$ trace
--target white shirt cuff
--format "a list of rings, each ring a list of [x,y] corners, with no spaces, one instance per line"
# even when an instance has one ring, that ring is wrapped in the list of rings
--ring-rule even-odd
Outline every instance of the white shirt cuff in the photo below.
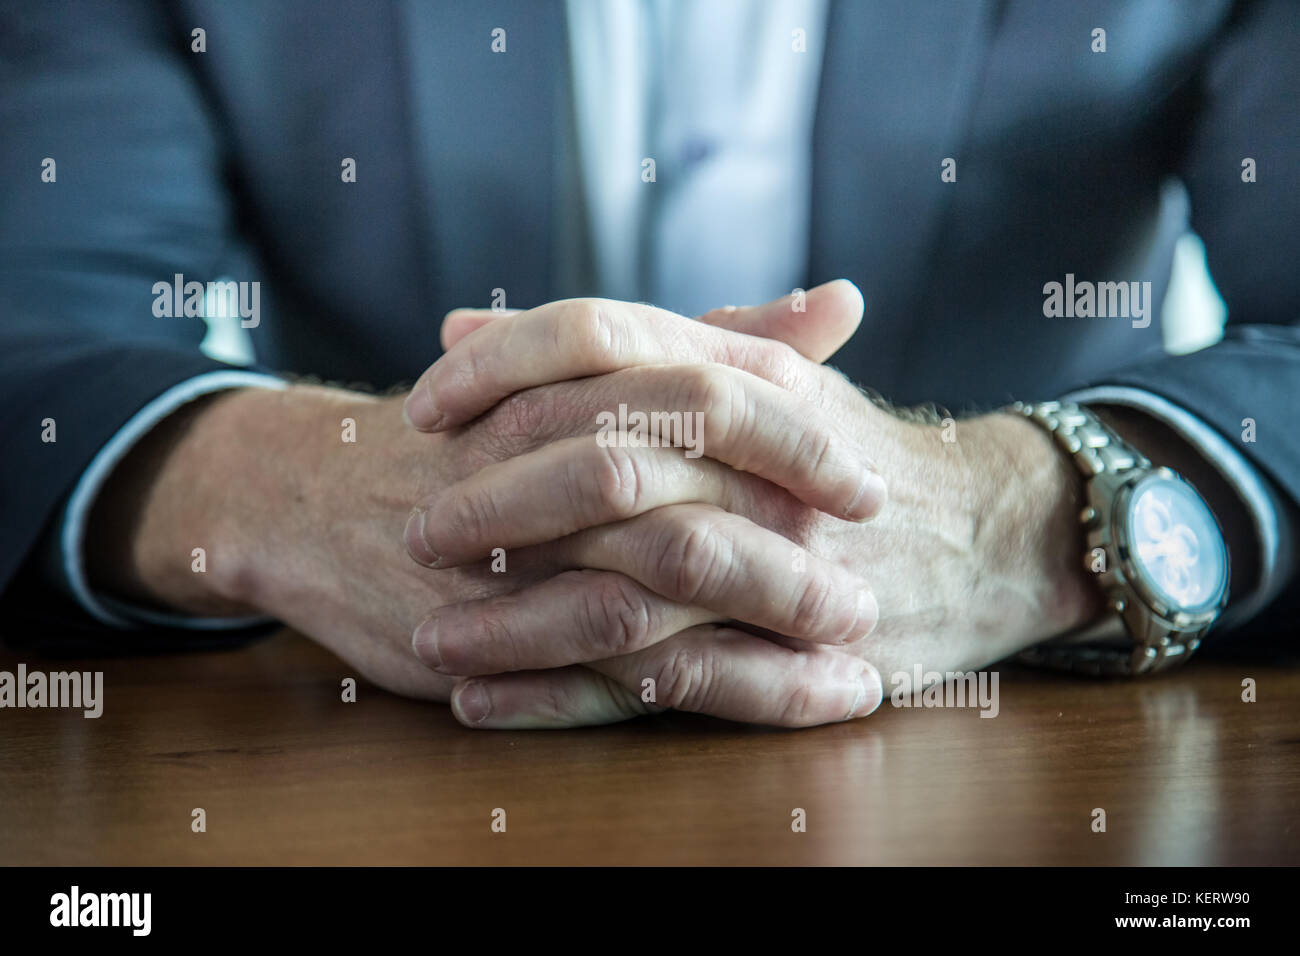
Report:
[[[88,584],[85,571],[84,546],[87,520],[97,496],[111,472],[141,438],[156,425],[183,405],[204,395],[228,389],[251,387],[283,389],[288,383],[271,375],[245,371],[224,370],[205,373],[175,385],[149,403],[124,424],[100,450],[80,477],[64,511],[60,542],[62,563],[69,588],[83,609],[100,622],[119,629],[134,629],[143,625],[208,630],[224,630],[253,626],[271,620],[266,618],[204,618],[146,608],[93,592]]]
[[[1228,607],[1223,616],[1221,626],[1239,625],[1253,617],[1278,595],[1289,578],[1292,559],[1291,529],[1281,527],[1281,516],[1286,513],[1278,493],[1242,454],[1218,432],[1184,409],[1159,396],[1141,389],[1127,386],[1100,386],[1071,393],[1061,400],[1082,404],[1111,404],[1140,409],[1165,424],[1202,454],[1219,472],[1246,505],[1251,515],[1260,549],[1260,574],[1257,588]]]

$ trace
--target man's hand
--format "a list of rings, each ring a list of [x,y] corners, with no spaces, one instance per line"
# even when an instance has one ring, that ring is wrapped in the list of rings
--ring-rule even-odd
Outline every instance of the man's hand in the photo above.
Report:
[[[532,666],[547,667],[584,656],[583,640],[599,638],[601,658],[640,646],[662,687],[661,700],[736,718],[774,723],[819,723],[865,712],[880,700],[876,672],[856,658],[823,653],[819,645],[862,636],[874,624],[875,608],[860,578],[810,555],[806,572],[794,578],[782,572],[793,544],[714,505],[684,505],[680,516],[664,508],[550,544],[511,549],[506,575],[486,566],[426,570],[403,555],[400,538],[413,501],[434,499],[509,460],[543,452],[550,441],[591,428],[589,383],[564,382],[530,399],[503,402],[472,425],[432,437],[403,426],[398,402],[333,389],[292,387],[282,392],[243,390],[213,396],[177,413],[151,432],[115,471],[92,516],[87,547],[92,585],[125,597],[200,614],[264,613],[317,639],[376,683],[409,696],[447,699],[455,679],[431,669],[411,650],[412,631],[443,606],[496,599],[525,588],[528,602],[515,601],[532,629],[543,628],[574,645]],[[652,705],[591,669],[562,667],[512,675],[498,686],[498,704],[514,690],[551,708],[530,718],[533,724],[607,721],[654,709]],[[841,446],[833,421],[803,422],[824,453],[811,467],[782,455],[783,447],[734,449],[734,457],[796,486],[802,497],[846,513],[871,513],[879,504],[849,502],[863,475],[859,455]],[[689,535],[701,520],[733,534],[745,573],[728,579],[676,579],[695,604],[678,604],[637,584],[652,535],[697,554]],[[524,513],[544,512],[551,525],[535,538],[587,526],[606,498],[582,494],[564,501],[543,481],[516,502]],[[808,650],[791,650],[742,632],[693,631],[693,624],[734,615],[804,637]],[[693,667],[729,639],[732,649],[725,662],[735,678],[712,690],[697,681]],[[761,408],[788,421],[790,395],[767,393]],[[835,295],[810,298],[812,336]],[[779,345],[755,340],[745,346],[753,361],[769,360]],[[472,724],[472,695],[460,694],[456,712]],[[206,571],[191,570],[191,551],[205,548]],[[355,422],[356,443],[342,441],[345,418]],[[504,636],[489,617],[479,630]],[[667,494],[700,500],[681,485]],[[649,647],[670,634],[678,644]]]
[[[423,530],[408,528],[408,546],[416,560],[448,567],[481,559],[490,547],[517,548],[565,531],[546,514],[530,513],[521,490],[550,482],[555,502],[603,499],[582,486],[582,477],[616,459],[617,488],[634,487],[616,506],[587,511],[584,538],[601,546],[565,558],[586,568],[609,568],[613,554],[640,552],[634,620],[658,622],[653,648],[601,659],[610,646],[603,634],[572,616],[542,617],[533,612],[547,596],[546,585],[496,599],[441,609],[417,636],[417,649],[446,672],[480,677],[466,686],[492,706],[486,725],[509,726],[555,704],[528,694],[527,677],[493,676],[498,671],[587,662],[632,693],[682,646],[696,683],[691,709],[735,686],[761,698],[764,690],[731,666],[736,630],[695,626],[690,638],[665,636],[696,603],[681,585],[683,563],[690,581],[743,581],[756,607],[783,602],[817,555],[865,579],[879,602],[882,622],[867,639],[833,652],[810,647],[789,629],[756,619],[757,612],[713,601],[705,622],[739,621],[797,653],[848,654],[870,660],[884,672],[978,668],[1096,616],[1100,598],[1081,562],[1081,480],[1044,434],[1017,416],[998,414],[941,425],[907,421],[876,406],[838,374],[788,351],[767,351],[755,362],[753,339],[712,329],[648,307],[586,302],[560,303],[488,322],[481,316],[452,316],[461,327],[447,335],[451,349],[419,382],[405,406],[415,427],[439,432],[469,421],[513,391],[504,404],[543,409],[551,386],[535,387],[550,379],[579,378],[588,415],[586,436],[507,461],[424,502]],[[843,509],[815,508],[749,473],[738,451],[799,447],[801,421],[821,421],[821,415],[838,424],[845,448],[863,448],[890,486],[890,502],[871,525],[845,521]],[[677,449],[600,449],[594,438],[597,413],[623,404],[641,411],[703,411],[705,454],[718,460],[689,461]],[[805,408],[794,414],[749,413],[751,395],[766,393],[758,378],[800,398]],[[720,519],[774,531],[798,546],[796,553],[754,536],[742,541]],[[756,372],[737,386],[701,360],[747,362]],[[651,525],[631,526],[632,515],[677,521],[684,530],[666,538]],[[720,511],[663,505],[688,489]],[[668,625],[654,615],[666,596],[677,613]],[[750,570],[765,549],[773,552],[765,577]],[[663,543],[693,541],[694,556]],[[745,424],[744,439],[729,441],[738,420]],[[665,388],[673,379],[689,385],[680,392]],[[786,454],[786,486],[796,460]],[[712,383],[691,394],[689,383]],[[553,417],[539,412],[537,428]]]

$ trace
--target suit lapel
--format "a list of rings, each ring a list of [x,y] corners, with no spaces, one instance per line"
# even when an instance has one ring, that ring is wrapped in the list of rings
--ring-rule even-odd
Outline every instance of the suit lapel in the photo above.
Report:
[[[941,216],[957,185],[940,181],[942,159],[955,158],[960,183],[962,138],[999,5],[995,0],[936,5],[896,1],[831,5],[814,141],[813,204],[809,280],[814,283],[845,275],[861,287],[868,306],[863,329],[836,359],[875,387],[890,391],[913,330],[916,305],[926,285],[925,264],[940,237]]]
[[[556,143],[557,115],[567,105],[565,20],[562,2],[523,0],[451,5],[420,0],[403,0],[409,94],[418,183],[415,201],[422,207],[427,267],[432,280],[435,313],[459,305],[489,305],[494,289],[505,289],[507,307],[527,307],[551,298],[556,225],[554,185],[560,178],[561,155]],[[505,52],[492,52],[493,30],[505,30]]]

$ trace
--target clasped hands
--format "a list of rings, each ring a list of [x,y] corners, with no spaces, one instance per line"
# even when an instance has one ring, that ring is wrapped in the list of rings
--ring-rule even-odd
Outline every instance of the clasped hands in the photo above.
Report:
[[[649,306],[599,300],[568,300],[506,315],[463,310],[448,315],[442,331],[446,352],[418,381],[405,401],[404,419],[443,459],[461,462],[455,480],[423,486],[403,532],[406,551],[427,578],[447,577],[442,593],[456,598],[428,607],[410,642],[418,662],[443,678],[457,719],[475,727],[549,727],[604,723],[668,707],[781,726],[806,726],[866,716],[888,698],[888,676],[918,663],[936,671],[978,668],[1078,622],[1088,611],[1087,581],[1048,536],[1069,530],[1076,489],[1068,469],[1033,426],[997,413],[942,427],[884,411],[824,361],[855,331],[862,317],[862,297],[843,280],[809,291],[799,313],[789,297],[757,308],[716,310],[694,321]],[[700,458],[672,445],[673,435],[597,435],[600,415],[622,407],[661,424],[698,415]]]

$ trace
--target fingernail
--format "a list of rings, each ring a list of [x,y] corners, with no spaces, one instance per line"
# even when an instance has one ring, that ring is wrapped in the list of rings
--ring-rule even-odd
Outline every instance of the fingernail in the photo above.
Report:
[[[437,565],[440,560],[440,555],[432,549],[425,535],[425,529],[427,510],[420,508],[414,508],[411,513],[405,526],[403,535],[405,544],[409,554],[417,561],[423,565],[431,567]]]
[[[883,700],[883,687],[880,676],[875,667],[868,662],[863,662],[863,669],[858,677],[858,693],[854,704],[845,719],[854,719],[868,716],[878,708]]]
[[[444,415],[437,407],[433,399],[430,386],[426,383],[417,385],[408,396],[403,407],[403,415],[407,423],[420,430],[431,431],[436,430],[442,423]]]
[[[431,619],[423,622],[413,632],[412,645],[417,657],[424,663],[435,670],[440,669],[443,664],[438,645],[438,625],[436,619]]]
[[[850,643],[864,638],[874,630],[878,622],[879,616],[879,608],[878,603],[871,591],[865,589],[858,592],[856,619],[849,632],[843,639],[841,643]]]
[[[887,488],[883,479],[878,473],[869,470],[865,473],[856,493],[845,509],[845,514],[850,520],[865,521],[875,516],[882,508],[887,496]]]
[[[470,725],[480,724],[490,715],[492,708],[490,695],[485,684],[481,681],[472,681],[464,685],[453,701],[453,705],[459,719],[464,723]]]

